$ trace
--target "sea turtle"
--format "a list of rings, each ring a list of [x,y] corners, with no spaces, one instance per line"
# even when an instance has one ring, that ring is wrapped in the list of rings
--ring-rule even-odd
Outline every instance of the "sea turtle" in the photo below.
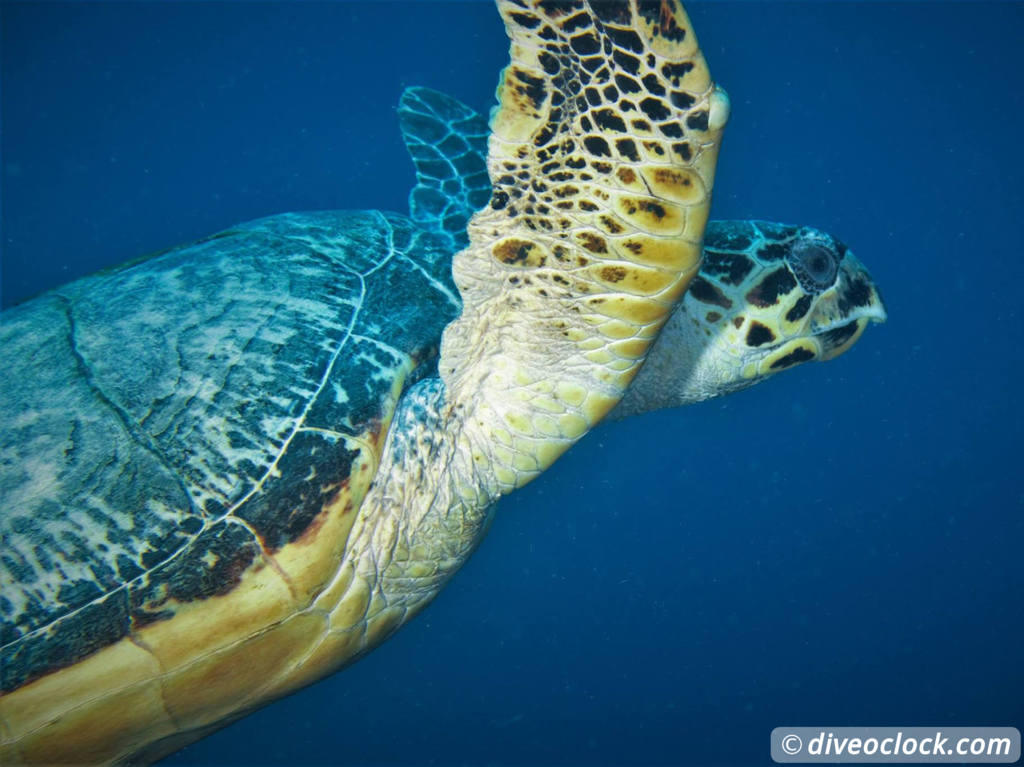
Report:
[[[477,546],[496,499],[536,476],[617,404],[621,415],[721,394],[808,359],[837,356],[884,310],[868,274],[837,241],[813,230],[754,222],[713,225],[703,272],[696,277],[727,98],[712,83],[686,16],[676,0],[622,4],[498,0],[512,43],[482,174],[483,122],[466,109],[428,90],[407,91],[399,114],[420,180],[411,197],[412,218],[380,212],[289,214],[262,219],[52,291],[4,314],[0,331],[7,372],[0,385],[3,553],[0,761],[142,761],[154,759],[281,695],[320,678],[371,649],[427,603]]]

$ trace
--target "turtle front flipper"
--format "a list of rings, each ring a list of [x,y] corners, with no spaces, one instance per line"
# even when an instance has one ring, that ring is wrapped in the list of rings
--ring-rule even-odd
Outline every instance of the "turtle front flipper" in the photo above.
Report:
[[[314,604],[330,622],[323,642],[302,665],[309,680],[370,649],[423,607],[475,549],[494,501],[539,474],[618,402],[699,265],[719,140],[729,110],[726,96],[715,88],[680,4],[498,2],[513,44],[491,128],[488,167],[493,189],[489,205],[472,216],[468,247],[454,258],[453,272],[465,306],[443,334],[438,377],[423,379],[402,396],[376,474],[350,535],[339,571]]]
[[[488,167],[494,189],[489,203],[469,224],[470,246],[455,257],[453,271],[464,305],[461,316],[444,331],[440,365],[448,406],[459,420],[473,459],[465,487],[481,483],[487,496],[495,497],[522,485],[540,473],[619,401],[661,328],[698,269],[720,139],[729,111],[727,96],[714,86],[685,12],[677,1],[605,3],[498,2],[511,40],[511,62],[503,74],[489,147]]]

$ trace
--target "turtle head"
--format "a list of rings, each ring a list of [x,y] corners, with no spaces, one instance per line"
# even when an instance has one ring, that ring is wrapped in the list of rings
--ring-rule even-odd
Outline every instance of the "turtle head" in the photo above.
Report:
[[[832,360],[853,346],[869,323],[886,320],[885,306],[869,273],[844,244],[828,234],[812,228],[755,221],[709,222],[705,238],[704,261],[682,302],[670,320],[615,415],[620,416],[666,407],[678,406],[739,390],[809,360]]]
[[[705,267],[698,278],[704,281],[695,291],[693,285],[682,309],[708,340],[704,356],[738,360],[739,381],[751,383],[806,361],[834,359],[852,346],[869,323],[886,320],[885,306],[869,273],[843,243],[818,229],[759,222],[722,222],[711,230],[705,249]],[[725,306],[707,305],[708,296],[725,296]]]

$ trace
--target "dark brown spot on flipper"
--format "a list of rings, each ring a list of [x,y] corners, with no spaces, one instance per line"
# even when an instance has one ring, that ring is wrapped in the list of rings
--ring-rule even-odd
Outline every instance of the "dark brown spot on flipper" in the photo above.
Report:
[[[633,140],[626,138],[615,140],[616,148],[621,156],[633,162],[639,162],[640,158]]]
[[[671,82],[673,86],[678,87],[681,81],[694,67],[692,62],[687,61],[676,63],[670,62],[662,65],[661,70],[662,74]]]
[[[569,42],[573,51],[581,56],[586,56],[601,52],[601,43],[595,34],[591,33],[584,33],[571,38]]]
[[[600,128],[618,133],[626,133],[626,125],[620,116],[610,109],[605,108],[597,110],[593,113],[595,124]],[[614,101],[617,97],[616,94],[608,100]]]
[[[655,34],[659,34],[666,39],[675,42],[682,42],[686,36],[686,30],[678,25],[670,3],[665,0],[638,0],[637,7],[639,14],[651,24]]]
[[[687,127],[701,131],[707,131],[709,126],[709,112],[706,110],[700,110],[689,115],[686,120]]]
[[[507,72],[505,80],[505,88],[510,90],[515,94],[517,107],[525,113],[537,113],[540,109],[545,100],[547,93],[544,80],[528,73],[517,67],[512,67]]]
[[[631,22],[629,5],[626,3],[602,2],[596,2],[590,5],[596,17],[606,24],[627,24]],[[627,44],[623,42],[624,38],[613,35],[613,39],[619,44],[637,51],[643,51],[643,45],[636,33],[628,32],[636,42]],[[613,27],[609,27],[609,34],[616,32],[626,33],[624,30],[618,30]]]
[[[672,104],[681,110],[689,109],[695,102],[695,97],[683,91],[672,91],[670,95],[670,100]]]
[[[624,93],[638,93],[642,91],[640,84],[634,78],[621,74],[617,74],[615,77],[616,83],[621,91]]]
[[[540,249],[533,242],[515,238],[510,238],[498,242],[493,248],[492,252],[496,260],[510,266],[532,266],[539,265],[537,255]]]
[[[648,199],[638,199],[627,209],[630,214],[634,214],[639,210],[650,214],[660,220],[666,216],[666,211],[663,205],[654,200]]]
[[[541,24],[541,19],[533,15],[524,13],[511,13],[510,18],[517,24],[526,29],[534,29]]]
[[[593,155],[597,156],[612,157],[608,143],[604,138],[596,136],[586,136],[583,141],[585,147]]]
[[[601,215],[598,220],[601,225],[605,228],[605,230],[612,234],[620,234],[625,228],[610,216],[606,215]]]
[[[617,49],[613,51],[612,58],[615,63],[625,71],[634,75],[638,73],[640,68],[640,60],[626,52]]]
[[[600,273],[601,279],[606,282],[615,283],[625,279],[627,273],[624,268],[615,266],[609,266],[603,268]]]
[[[679,123],[670,121],[659,125],[659,129],[663,136],[670,138],[683,138],[684,133]]]
[[[579,234],[577,238],[582,246],[591,253],[598,254],[603,254],[608,252],[607,243],[605,240],[592,232],[583,231]]]
[[[666,120],[671,114],[670,110],[665,106],[664,102],[659,99],[651,97],[647,97],[639,102],[640,109],[651,119],[657,122]]]

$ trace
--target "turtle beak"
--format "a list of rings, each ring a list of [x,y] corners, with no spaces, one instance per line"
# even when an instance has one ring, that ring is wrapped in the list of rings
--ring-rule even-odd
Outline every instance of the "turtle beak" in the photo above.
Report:
[[[882,323],[887,320],[887,311],[879,290],[875,282],[865,267],[853,254],[848,252],[844,257],[840,270],[841,276],[838,288],[850,305],[853,311],[859,317],[873,322]]]
[[[886,308],[877,286],[864,266],[853,254],[848,252],[843,258],[836,283],[830,291],[831,295],[822,297],[812,322],[812,329],[822,348],[818,359],[824,361],[836,358],[854,345],[870,322],[884,322],[887,318]]]

